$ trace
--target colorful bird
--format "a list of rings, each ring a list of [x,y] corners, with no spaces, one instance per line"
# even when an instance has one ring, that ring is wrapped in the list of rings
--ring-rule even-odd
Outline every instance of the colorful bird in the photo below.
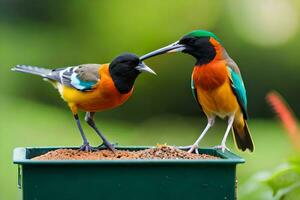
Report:
[[[249,129],[246,121],[248,116],[247,113],[247,101],[246,92],[239,68],[235,62],[230,58],[218,37],[214,33],[203,30],[195,30],[182,37],[179,41],[145,55],[140,58],[142,60],[161,54],[172,52],[181,52],[186,53],[194,57],[196,61],[192,75],[191,85],[193,94],[200,107],[205,114],[208,120],[207,126],[193,145],[189,146],[189,152],[197,151],[199,143],[207,132],[214,124],[216,116],[223,118],[228,118],[228,125],[220,146],[216,147],[222,149],[222,151],[229,150],[226,146],[226,140],[231,128],[233,128],[234,137],[238,148],[244,151],[248,149],[252,152],[254,148]]]
[[[57,88],[61,96],[67,103],[72,112],[83,140],[83,144],[80,148],[81,150],[90,151],[92,149],[82,129],[78,115],[78,110],[86,111],[85,120],[96,132],[101,138],[106,147],[113,151],[115,150],[113,146],[99,130],[96,126],[93,117],[96,112],[102,111],[117,107],[125,102],[132,94],[136,77],[142,72],[147,72],[155,74],[153,70],[144,64],[135,54],[126,53],[117,57],[109,64],[85,64],[63,68],[53,69],[48,69],[30,66],[18,65],[11,70],[15,71],[28,73],[40,76],[49,81]]]

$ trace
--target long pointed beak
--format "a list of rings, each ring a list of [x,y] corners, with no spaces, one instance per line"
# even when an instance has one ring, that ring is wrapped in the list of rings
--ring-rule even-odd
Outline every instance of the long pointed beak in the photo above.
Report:
[[[154,71],[143,62],[140,62],[138,66],[134,68],[137,70],[141,72],[147,72],[152,74],[157,75]]]
[[[186,49],[185,45],[179,44],[179,41],[177,41],[167,46],[151,52],[140,57],[140,60],[144,60],[155,56],[158,55],[166,53],[176,52],[180,52]]]

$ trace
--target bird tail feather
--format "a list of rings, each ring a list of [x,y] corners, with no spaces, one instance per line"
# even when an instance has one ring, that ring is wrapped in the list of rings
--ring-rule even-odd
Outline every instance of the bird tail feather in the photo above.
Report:
[[[243,117],[241,120],[234,121],[233,126],[233,130],[236,146],[237,144],[237,148],[243,151],[247,150],[248,148],[250,152],[253,152],[254,150],[254,146],[248,126],[246,121]]]
[[[40,76],[46,78],[47,78],[47,74],[48,76],[51,72],[51,70],[49,69],[42,68],[33,66],[19,65],[18,65],[13,68],[10,70],[14,71],[26,73],[28,73]]]

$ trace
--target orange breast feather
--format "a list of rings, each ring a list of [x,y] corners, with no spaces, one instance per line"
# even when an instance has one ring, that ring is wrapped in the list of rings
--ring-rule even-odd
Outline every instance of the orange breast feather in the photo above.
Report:
[[[239,109],[239,105],[235,96],[231,88],[229,76],[227,68],[224,62],[216,62],[215,63],[206,65],[199,67],[195,66],[193,73],[193,78],[197,92],[199,102],[207,116],[216,115],[222,118],[230,114],[235,112]]]
[[[113,108],[118,106],[122,104],[131,96],[133,89],[127,94],[120,94],[116,88],[112,79],[109,72],[108,64],[103,64],[99,69],[99,74],[100,80],[98,84],[94,86],[92,91],[84,91],[84,92],[76,90],[76,89],[65,86],[63,86],[63,90],[62,95],[63,99],[68,103],[70,107],[76,107],[82,110],[92,112],[101,111]]]

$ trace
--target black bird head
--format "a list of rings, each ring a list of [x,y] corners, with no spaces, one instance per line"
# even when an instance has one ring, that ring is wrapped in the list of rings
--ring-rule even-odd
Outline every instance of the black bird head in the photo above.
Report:
[[[167,46],[146,54],[139,59],[144,60],[154,56],[166,53],[177,52],[181,52],[186,53],[191,55],[197,59],[197,64],[204,64],[208,63],[212,60],[213,60],[216,55],[216,47],[221,47],[221,42],[219,38],[213,33],[208,31],[202,30],[195,30],[185,35],[179,40]]]
[[[138,75],[142,72],[146,72],[151,73],[156,75],[156,73],[143,62],[139,59],[139,57],[134,54],[129,53],[126,53],[122,54],[117,57],[110,63],[109,68],[110,73],[115,84],[120,93],[127,93],[132,89],[134,82]]]

